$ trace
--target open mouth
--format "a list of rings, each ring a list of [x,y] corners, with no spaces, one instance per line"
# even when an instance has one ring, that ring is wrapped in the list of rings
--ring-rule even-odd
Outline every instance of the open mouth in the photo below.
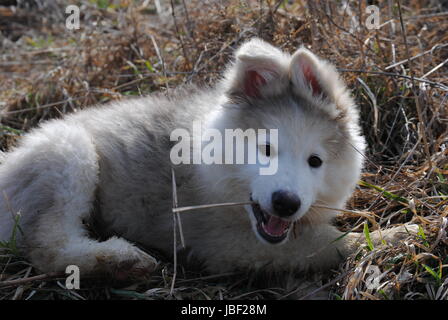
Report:
[[[260,205],[257,203],[252,203],[252,211],[257,221],[256,226],[257,231],[260,236],[269,243],[274,244],[282,242],[287,236],[292,222],[280,218],[276,216],[272,215],[261,209]]]

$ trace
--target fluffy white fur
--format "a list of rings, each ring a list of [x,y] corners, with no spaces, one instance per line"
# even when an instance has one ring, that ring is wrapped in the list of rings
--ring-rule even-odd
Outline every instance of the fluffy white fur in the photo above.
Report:
[[[335,242],[343,234],[330,223],[337,212],[310,207],[315,203],[342,208],[354,189],[362,167],[365,144],[359,128],[357,107],[333,67],[303,48],[290,55],[258,39],[253,39],[237,50],[234,61],[216,87],[200,89],[189,87],[172,92],[168,98],[158,95],[112,103],[106,106],[90,108],[61,120],[50,121],[29,133],[15,149],[6,154],[0,166],[0,240],[9,240],[15,215],[20,214],[21,233],[18,241],[35,266],[43,271],[63,271],[68,264],[78,265],[83,273],[108,272],[117,277],[124,273],[138,275],[153,271],[157,265],[156,260],[136,247],[136,243],[172,256],[172,203],[170,150],[173,144],[168,137],[175,128],[191,129],[193,121],[200,120],[209,128],[214,128],[224,133],[224,129],[279,128],[279,145],[274,156],[278,157],[279,169],[275,176],[259,176],[258,165],[181,165],[173,167],[177,177],[180,206],[249,200],[250,195],[267,212],[272,212],[271,197],[274,190],[287,189],[298,195],[302,202],[300,209],[288,219],[295,222],[295,234],[291,231],[283,244],[273,245],[261,240],[254,227],[256,222],[251,207],[233,207],[185,213],[181,215],[186,243],[190,250],[190,258],[201,261],[209,272],[215,273],[238,269],[260,269],[276,272],[327,269],[355,250],[364,237],[353,232]],[[319,154],[323,161],[322,167],[312,170],[306,161],[311,154]],[[396,242],[404,228],[382,231],[383,239]],[[97,239],[90,236],[87,226],[101,236]],[[378,232],[374,232],[373,237],[377,242],[380,237]]]

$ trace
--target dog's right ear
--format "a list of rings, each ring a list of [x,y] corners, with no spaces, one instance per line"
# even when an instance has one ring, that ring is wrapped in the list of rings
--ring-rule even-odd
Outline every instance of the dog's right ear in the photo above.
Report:
[[[235,58],[235,62],[228,72],[226,77],[229,95],[234,96],[254,98],[259,98],[280,93],[286,87],[287,83],[288,67],[289,59],[283,52],[269,44],[257,38],[255,38],[245,43],[236,51]]]

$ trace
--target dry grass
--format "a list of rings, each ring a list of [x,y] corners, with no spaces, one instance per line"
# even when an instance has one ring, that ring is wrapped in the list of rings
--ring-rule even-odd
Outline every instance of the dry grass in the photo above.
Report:
[[[354,299],[448,299],[448,242],[446,233],[448,221],[447,145],[448,49],[448,7],[431,0],[380,1],[382,27],[378,31],[365,28],[365,2],[351,1],[344,10],[340,1],[276,1],[260,0],[198,1],[152,1],[136,4],[132,1],[81,1],[81,29],[76,31],[65,30],[65,1],[55,1],[18,1],[21,6],[0,7],[0,88],[0,149],[7,150],[27,131],[42,121],[84,108],[90,105],[171,88],[184,82],[211,83],[218,77],[223,65],[228,62],[235,47],[245,39],[258,36],[291,52],[302,44],[338,65],[362,109],[362,123],[369,147],[363,180],[349,204],[350,211],[343,214],[337,222],[341,229],[362,232],[365,221],[372,230],[412,221],[421,225],[421,234],[397,246],[363,247],[338,270],[312,284],[319,291],[331,290],[331,298]],[[83,280],[81,291],[64,290],[64,281],[57,275],[36,276],[35,270],[12,247],[0,259],[0,280],[17,281],[0,289],[0,299],[121,299],[177,299],[287,298],[291,292],[301,297],[313,290],[303,285],[299,288],[293,280],[286,288],[261,289],[253,284],[253,279],[244,275],[207,276],[190,274],[179,268],[172,293],[173,265],[163,262],[160,272],[147,281],[133,284],[124,289],[103,279]],[[379,284],[372,290],[368,278],[375,265],[382,274]]]

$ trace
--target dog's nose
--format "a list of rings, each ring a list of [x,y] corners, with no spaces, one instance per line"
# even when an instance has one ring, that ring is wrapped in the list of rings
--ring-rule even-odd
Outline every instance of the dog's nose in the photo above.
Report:
[[[288,217],[292,215],[300,208],[301,202],[299,197],[295,194],[291,192],[283,190],[279,190],[272,194],[272,204],[273,208],[278,216],[283,217]]]

